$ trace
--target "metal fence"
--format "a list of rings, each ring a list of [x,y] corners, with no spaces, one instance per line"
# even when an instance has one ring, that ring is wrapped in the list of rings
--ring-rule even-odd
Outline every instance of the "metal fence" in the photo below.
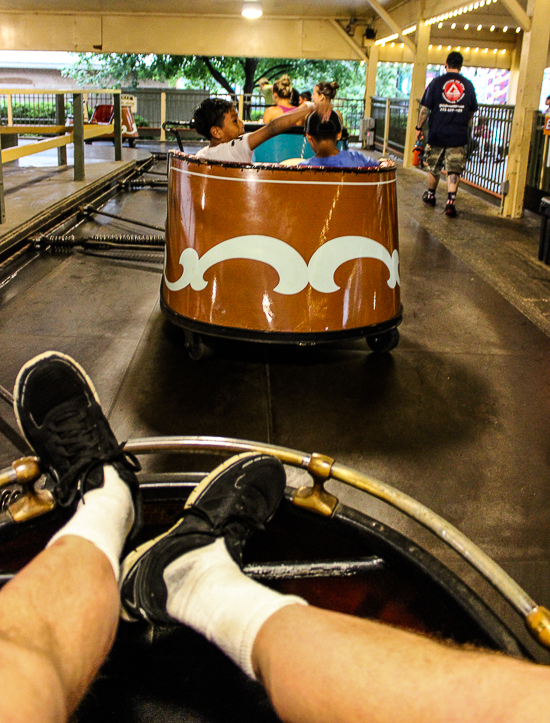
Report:
[[[0,125],[56,125],[57,121],[56,108],[56,99],[63,97],[64,103],[65,118],[70,119],[73,115],[73,93],[36,92],[4,91],[0,90]],[[113,94],[109,92],[94,91],[83,93],[84,103],[84,118],[86,122],[91,115],[95,106],[101,104],[113,105]]]
[[[481,104],[473,118],[471,135],[468,147],[468,160],[463,176],[463,180],[500,196],[505,176],[514,108],[508,105],[491,105]],[[390,114],[387,147],[401,156],[404,150],[408,116],[408,100],[400,99],[389,99]],[[371,107],[372,116],[375,120],[375,143],[379,148],[383,147],[388,98],[373,97]]]
[[[388,148],[401,154],[404,152],[405,140],[408,115],[408,100],[394,98],[390,100],[390,114],[389,125]],[[371,100],[371,117],[375,119],[375,143],[383,147],[384,141],[384,134],[386,118],[387,99],[374,96]]]
[[[209,92],[200,90],[156,89],[143,89],[131,90],[122,90],[137,98],[137,109],[138,121],[144,120],[150,127],[157,128],[161,126],[163,116],[162,103],[165,103],[165,118],[169,120],[189,121],[200,102],[209,96]]]
[[[207,91],[196,90],[158,89],[143,89],[129,90],[122,91],[135,96],[137,101],[138,126],[143,119],[150,127],[159,128],[163,117],[170,120],[189,121],[195,109],[205,98],[216,97],[230,100],[236,104],[243,119],[249,121],[258,122],[262,120],[266,107],[263,95],[254,93],[234,95],[226,93],[211,94]],[[360,122],[364,115],[364,99],[357,99],[337,98],[333,104],[341,113],[350,135],[359,136]],[[163,116],[162,106],[165,102],[165,115]]]
[[[527,185],[537,190],[546,193],[550,192],[550,169],[547,164],[549,137],[544,135],[544,114],[536,110],[533,120],[533,129],[532,138],[529,156],[529,161],[527,179]]]
[[[512,126],[514,106],[506,105],[492,105],[480,104],[478,110],[474,116],[468,149],[468,161],[463,175],[463,179],[481,188],[501,196],[506,169]]]
[[[45,125],[56,125],[56,95],[53,93],[46,93],[38,95],[29,93],[16,92],[18,93],[4,93],[0,95],[0,123],[4,125],[11,125],[15,124],[24,125],[28,124]],[[71,98],[71,110],[72,112],[72,95]]]

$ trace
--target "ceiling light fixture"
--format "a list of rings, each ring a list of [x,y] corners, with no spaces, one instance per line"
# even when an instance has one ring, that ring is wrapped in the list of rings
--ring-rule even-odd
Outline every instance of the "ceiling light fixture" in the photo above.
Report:
[[[242,7],[241,15],[249,19],[256,19],[262,16],[263,12],[262,8],[261,3],[257,2],[245,2]]]

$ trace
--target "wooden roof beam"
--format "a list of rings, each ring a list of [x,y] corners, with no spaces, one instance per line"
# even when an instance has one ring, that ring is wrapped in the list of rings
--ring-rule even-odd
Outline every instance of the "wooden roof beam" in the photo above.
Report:
[[[365,52],[364,49],[359,46],[352,37],[351,38],[348,34],[340,24],[340,23],[333,19],[329,19],[330,24],[333,26],[342,37],[355,51],[360,58],[366,62],[368,62],[368,57]]]
[[[529,32],[531,29],[531,19],[516,0],[501,0],[502,4],[518,24],[525,32]]]
[[[395,34],[396,32],[401,40],[411,51],[416,56],[416,46],[408,36],[403,35],[402,30],[389,14],[380,4],[377,0],[366,0],[371,6],[391,29]],[[511,2],[515,2],[517,0],[508,0]]]

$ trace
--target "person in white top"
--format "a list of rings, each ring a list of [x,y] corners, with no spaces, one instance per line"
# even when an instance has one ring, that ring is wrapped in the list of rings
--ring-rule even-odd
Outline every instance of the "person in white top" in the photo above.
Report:
[[[272,137],[284,132],[307,116],[314,108],[321,116],[330,115],[331,109],[330,102],[323,97],[316,103],[311,102],[305,103],[294,110],[276,118],[259,129],[250,133],[244,134],[244,125],[237,112],[233,103],[222,99],[210,98],[203,101],[195,111],[192,123],[193,127],[202,135],[209,140],[209,146],[201,149],[196,153],[196,157],[222,161],[245,163],[251,163],[254,149]]]

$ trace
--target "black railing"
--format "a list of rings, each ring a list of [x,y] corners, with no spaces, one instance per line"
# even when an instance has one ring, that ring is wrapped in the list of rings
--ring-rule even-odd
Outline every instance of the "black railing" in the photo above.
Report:
[[[470,140],[468,144],[468,160],[463,176],[464,180],[493,193],[501,196],[506,169],[512,125],[514,106],[506,105],[489,105],[481,104],[474,116],[471,129]]]
[[[550,169],[547,164],[549,136],[545,136],[543,132],[545,115],[537,110],[534,115],[533,124],[533,130],[529,156],[529,161],[527,177],[527,186],[546,193],[550,192]]]
[[[394,98],[390,100],[390,110],[388,144],[388,148],[401,154],[404,152],[405,140],[407,124],[409,100]],[[384,144],[384,137],[387,106],[387,99],[379,97],[372,97],[371,102],[371,115],[375,120],[375,145],[382,147]]]

